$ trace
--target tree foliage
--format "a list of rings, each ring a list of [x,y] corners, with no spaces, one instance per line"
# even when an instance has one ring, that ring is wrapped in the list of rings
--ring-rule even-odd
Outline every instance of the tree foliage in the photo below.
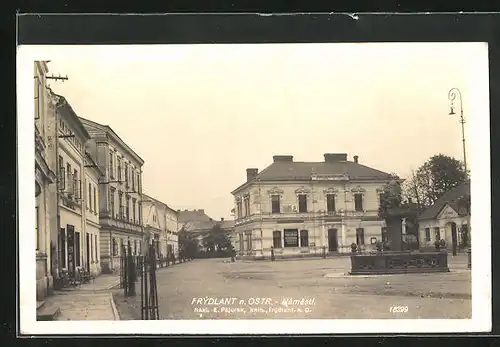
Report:
[[[179,247],[179,256],[182,258],[194,258],[199,251],[199,247],[198,240],[192,235],[188,232],[183,229],[181,229],[179,233],[178,241]]]
[[[462,162],[444,154],[439,154],[431,157],[413,173],[405,182],[403,186],[404,196],[417,204],[421,208],[425,208],[431,205],[446,192],[464,182],[467,178]]]
[[[221,227],[220,223],[216,223],[213,227],[208,233],[204,235],[202,242],[204,247],[208,253],[215,253],[228,252],[232,250],[232,246],[230,238],[230,232],[226,231]]]

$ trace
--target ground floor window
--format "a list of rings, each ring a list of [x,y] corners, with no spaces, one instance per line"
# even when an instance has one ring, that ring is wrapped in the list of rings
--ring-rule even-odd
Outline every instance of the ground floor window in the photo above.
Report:
[[[95,261],[99,260],[98,259],[98,246],[97,235],[94,235],[94,240],[95,240],[94,244],[95,248]]]
[[[244,240],[243,235],[241,232],[239,235],[239,247],[240,251],[243,251],[244,249]]]
[[[430,242],[431,241],[431,237],[430,228],[425,228],[425,240],[426,242]]]
[[[116,256],[118,255],[117,252],[117,243],[115,238],[113,238],[112,241],[112,256]]]
[[[273,247],[276,248],[282,248],[281,239],[281,231],[273,231]]]
[[[308,230],[301,230],[300,233],[300,246],[303,247],[309,247]]]
[[[247,233],[246,235],[247,239],[247,250],[251,251],[253,247],[252,244],[252,235],[251,233]]]
[[[284,232],[284,247],[298,247],[298,238],[299,240],[298,234],[298,230],[296,229],[285,229]]]
[[[364,228],[357,228],[356,231],[356,243],[359,245],[364,245]]]
[[[36,246],[36,250],[39,250],[39,238],[40,240],[39,233],[39,208],[37,205],[35,208],[35,228]]]

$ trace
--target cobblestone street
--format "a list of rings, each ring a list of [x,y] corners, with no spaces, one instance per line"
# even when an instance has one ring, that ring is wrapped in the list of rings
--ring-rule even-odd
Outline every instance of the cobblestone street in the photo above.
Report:
[[[231,319],[310,318],[323,319],[402,318],[406,319],[425,318],[471,318],[471,272],[466,269],[466,255],[454,257],[449,256],[450,273],[367,276],[344,276],[349,270],[350,261],[349,257],[307,260],[291,260],[271,262],[251,262],[239,261],[232,263],[222,259],[197,260],[158,270],[157,275],[160,319]],[[140,282],[137,282],[138,296],[124,299],[122,291],[115,290],[115,300],[122,320],[140,319]],[[314,303],[307,305],[289,305],[288,309],[281,305],[283,298],[300,299],[314,299]],[[236,298],[234,302],[217,305],[211,304],[204,298]],[[269,298],[270,304],[251,305],[251,298]],[[407,313],[391,313],[390,308],[395,306],[408,306]]]

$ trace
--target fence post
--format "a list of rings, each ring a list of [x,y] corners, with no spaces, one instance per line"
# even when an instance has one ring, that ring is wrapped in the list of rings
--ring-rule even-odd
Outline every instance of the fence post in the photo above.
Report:
[[[127,267],[128,273],[127,272],[128,284],[128,296],[135,296],[136,294],[135,281],[136,283],[136,271],[135,267],[131,250],[131,248],[130,239],[128,242],[127,258],[126,259],[127,263]]]

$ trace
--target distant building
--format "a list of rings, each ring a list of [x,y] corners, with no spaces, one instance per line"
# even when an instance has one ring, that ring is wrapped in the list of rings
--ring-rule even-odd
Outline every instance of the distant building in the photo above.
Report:
[[[99,206],[101,231],[100,236],[100,249],[101,267],[103,272],[109,273],[120,269],[120,257],[124,248],[130,242],[133,254],[140,255],[142,250],[144,235],[142,221],[142,167],[145,161],[108,126],[97,123],[83,118],[79,118],[92,138],[90,145],[95,147],[97,155],[97,163],[103,174],[99,183],[100,204]]]
[[[54,140],[56,133],[55,126],[54,105],[46,83],[47,63],[43,61],[35,61],[34,66],[34,82],[35,86],[34,103],[35,143],[35,230],[36,260],[36,292],[37,300],[41,300],[52,292],[54,279],[52,262],[56,252],[51,252],[52,242],[52,233],[57,239],[57,213],[58,209],[56,193],[57,189],[56,166],[56,153],[53,147]]]
[[[223,218],[216,220],[207,215],[203,209],[193,210],[177,210],[179,225],[179,231],[188,233],[192,236],[198,239],[200,250],[204,250],[203,241],[204,236],[208,234],[215,226],[219,225],[224,230],[231,234],[234,228],[234,221],[228,221]]]
[[[234,245],[239,255],[259,257],[269,256],[273,247],[276,255],[289,256],[304,254],[312,254],[321,255],[324,246],[327,252],[334,253],[350,252],[352,243],[356,243],[361,249],[373,246],[376,241],[382,240],[386,222],[378,217],[378,210],[383,187],[391,178],[390,174],[369,167],[359,163],[357,155],[351,162],[345,153],[326,153],[324,162],[295,162],[290,155],[277,155],[273,157],[273,163],[259,173],[258,168],[248,168],[246,181],[232,192],[235,200],[235,209]]]
[[[442,196],[431,206],[422,212],[419,217],[419,236],[421,248],[434,248],[434,241],[442,239],[446,240],[447,248],[452,249],[454,242],[458,248],[470,246],[470,238],[468,225],[470,218],[470,213],[461,203],[461,199],[470,198],[470,179],[447,192]]]
[[[143,197],[144,224],[145,232],[151,234],[157,248],[155,248],[157,256],[163,255],[165,258],[173,254],[177,260],[179,254],[178,237],[178,213],[163,202],[144,194]]]

